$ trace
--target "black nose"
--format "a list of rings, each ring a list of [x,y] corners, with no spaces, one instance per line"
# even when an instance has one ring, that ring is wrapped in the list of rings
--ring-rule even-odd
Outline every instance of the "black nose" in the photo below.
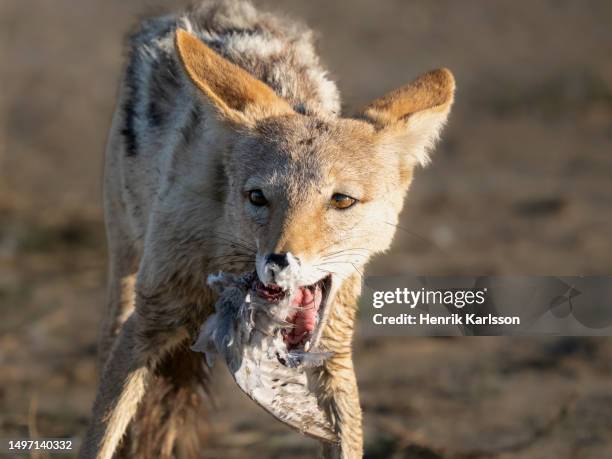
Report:
[[[288,266],[289,264],[288,258],[286,253],[274,253],[267,256],[267,263],[276,265],[281,269],[282,269]]]

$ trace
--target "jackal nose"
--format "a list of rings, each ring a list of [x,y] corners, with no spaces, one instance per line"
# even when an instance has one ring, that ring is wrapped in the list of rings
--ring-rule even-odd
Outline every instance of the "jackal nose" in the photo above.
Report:
[[[286,253],[271,253],[266,258],[266,263],[270,265],[275,265],[281,270],[289,265],[289,261]]]
[[[300,268],[300,263],[299,259],[289,252],[284,253],[272,253],[260,258],[256,267],[259,278],[266,286],[273,284],[284,289],[292,288],[295,280],[299,274]]]

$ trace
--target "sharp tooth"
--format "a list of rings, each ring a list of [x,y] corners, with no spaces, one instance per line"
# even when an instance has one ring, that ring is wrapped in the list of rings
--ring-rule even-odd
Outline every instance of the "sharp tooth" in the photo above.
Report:
[[[304,346],[304,351],[307,352],[309,351],[310,347],[310,340],[307,340]]]

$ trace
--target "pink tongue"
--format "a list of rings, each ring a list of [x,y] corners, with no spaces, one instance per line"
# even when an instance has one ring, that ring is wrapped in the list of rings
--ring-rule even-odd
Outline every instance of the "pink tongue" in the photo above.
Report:
[[[295,325],[286,338],[289,344],[298,344],[304,338],[306,334],[313,331],[316,325],[316,315],[320,305],[322,297],[320,289],[316,288],[314,294],[310,289],[300,288],[295,294],[292,300],[292,306],[297,310],[286,319]]]

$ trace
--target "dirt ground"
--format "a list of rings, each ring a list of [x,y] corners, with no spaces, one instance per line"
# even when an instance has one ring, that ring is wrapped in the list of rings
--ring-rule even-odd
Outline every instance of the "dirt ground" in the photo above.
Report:
[[[343,93],[346,113],[431,68],[442,66],[452,69],[458,81],[457,104],[431,167],[418,172],[391,252],[373,261],[367,274],[435,274],[612,275],[612,3],[607,0],[516,2],[397,0],[262,0],[255,3],[301,18],[320,33],[319,50]],[[0,439],[29,435],[82,437],[96,385],[95,341],[104,299],[105,253],[100,194],[102,154],[123,59],[122,39],[139,16],[172,9],[178,2],[148,1],[2,0],[0,10]],[[458,459],[599,459],[612,457],[612,340],[569,338],[376,338],[357,333],[356,358],[365,418],[367,458]],[[288,430],[250,403],[220,370],[215,377],[214,440],[202,454],[202,458],[313,458],[317,444]]]

